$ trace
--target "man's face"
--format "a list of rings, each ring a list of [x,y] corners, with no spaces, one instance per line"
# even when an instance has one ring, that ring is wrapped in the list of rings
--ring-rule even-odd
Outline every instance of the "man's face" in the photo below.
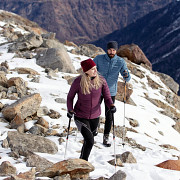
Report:
[[[115,56],[116,52],[117,51],[113,48],[111,48],[107,50],[107,53],[110,58],[113,58]]]

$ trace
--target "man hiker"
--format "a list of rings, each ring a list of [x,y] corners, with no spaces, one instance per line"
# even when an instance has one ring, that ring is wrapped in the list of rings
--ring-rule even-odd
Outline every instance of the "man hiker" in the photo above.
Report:
[[[116,54],[118,47],[118,43],[115,41],[109,41],[107,45],[107,53],[102,55],[99,55],[94,58],[94,61],[96,64],[98,72],[106,79],[110,92],[113,103],[115,103],[115,98],[117,91],[117,84],[119,73],[122,75],[123,79],[127,82],[131,79],[127,66],[124,59],[116,55],[118,54]],[[105,124],[104,129],[103,144],[108,147],[112,146],[111,145],[111,143],[109,141],[109,135],[111,128],[113,117],[114,116],[106,105],[105,106]],[[103,100],[103,95],[102,98]]]

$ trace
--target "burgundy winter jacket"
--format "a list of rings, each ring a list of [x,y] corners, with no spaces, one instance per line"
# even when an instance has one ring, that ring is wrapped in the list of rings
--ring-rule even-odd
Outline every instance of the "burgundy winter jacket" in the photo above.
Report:
[[[93,88],[90,94],[85,94],[87,95],[82,94],[80,85],[81,77],[82,76],[78,76],[74,81],[71,86],[70,90],[67,97],[67,107],[68,111],[73,110],[76,114],[77,117],[82,118],[89,119],[93,119],[99,117],[101,113],[100,101],[101,95],[102,93],[105,102],[108,107],[110,108],[110,107],[113,103],[107,83],[105,79],[101,76],[99,77],[102,78],[104,82],[101,88],[97,89],[97,90]],[[76,94],[77,94],[77,101],[73,109],[73,101]]]

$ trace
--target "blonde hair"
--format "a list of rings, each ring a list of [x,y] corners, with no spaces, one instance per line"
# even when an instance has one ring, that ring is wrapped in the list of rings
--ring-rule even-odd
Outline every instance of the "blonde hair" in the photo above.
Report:
[[[83,72],[81,75],[80,87],[81,87],[82,94],[90,94],[90,93],[92,89],[92,88],[97,89],[99,89],[101,86],[102,88],[102,86],[104,82],[103,78],[97,73],[96,77],[95,77],[92,85],[91,78],[92,77],[90,77]]]

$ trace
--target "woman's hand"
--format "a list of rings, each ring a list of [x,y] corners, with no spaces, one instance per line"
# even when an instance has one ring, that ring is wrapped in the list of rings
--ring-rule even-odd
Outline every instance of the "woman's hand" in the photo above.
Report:
[[[67,116],[67,117],[71,119],[75,113],[72,109],[71,111],[68,111]]]

